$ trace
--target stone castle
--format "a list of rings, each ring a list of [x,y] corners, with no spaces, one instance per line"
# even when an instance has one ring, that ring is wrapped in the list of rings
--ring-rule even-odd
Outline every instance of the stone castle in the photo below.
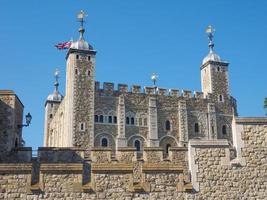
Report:
[[[0,90],[0,199],[162,199],[264,199],[267,195],[267,118],[242,118],[237,116],[236,100],[229,94],[228,63],[222,59],[214,52],[213,31],[210,25],[207,30],[209,38],[209,54],[204,58],[200,68],[202,91],[192,93],[192,91],[172,89],[168,90],[156,86],[144,88],[143,92],[140,85],[133,85],[130,90],[126,84],[121,84],[115,89],[114,84],[105,82],[101,88],[99,81],[95,81],[96,51],[84,38],[83,20],[84,14],[81,10],[78,18],[81,23],[79,30],[80,38],[72,43],[67,53],[66,86],[65,97],[59,93],[58,73],[55,74],[56,79],[54,92],[48,96],[45,105],[45,116],[44,147],[39,147],[37,155],[33,155],[31,147],[24,147],[24,142],[22,138],[22,123],[23,105],[14,92],[9,90]]]

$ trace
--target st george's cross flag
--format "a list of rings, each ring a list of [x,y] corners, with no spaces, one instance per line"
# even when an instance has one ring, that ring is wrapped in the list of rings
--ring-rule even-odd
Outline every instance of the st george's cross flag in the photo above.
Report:
[[[60,43],[56,44],[55,47],[60,50],[67,49],[69,49],[72,43],[72,41],[66,41],[68,42]]]

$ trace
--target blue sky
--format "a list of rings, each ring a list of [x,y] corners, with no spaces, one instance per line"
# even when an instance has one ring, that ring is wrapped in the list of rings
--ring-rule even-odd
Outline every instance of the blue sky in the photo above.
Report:
[[[11,89],[15,91],[25,106],[25,113],[31,112],[33,117],[31,127],[24,128],[23,135],[27,145],[35,149],[43,144],[44,105],[47,95],[53,91],[53,73],[56,67],[61,70],[60,90],[64,95],[65,85],[65,57],[66,51],[59,51],[54,48],[54,44],[78,37],[76,15],[83,8],[88,14],[85,26],[86,30],[85,37],[97,50],[96,79],[101,82],[108,82],[146,85],[151,85],[150,76],[152,72],[156,72],[159,76],[158,86],[166,88],[174,88],[200,91],[200,67],[202,60],[208,52],[207,43],[207,38],[204,31],[207,25],[211,24],[216,28],[215,39],[215,51],[225,60],[231,62],[229,66],[231,94],[237,99],[239,116],[264,116],[263,101],[264,97],[267,96],[266,81],[267,52],[266,48],[267,42],[267,1],[245,1],[215,0],[207,1],[148,0],[79,0],[75,1],[57,0],[38,1],[34,0],[23,1],[7,0],[0,0],[0,46],[0,89]]]

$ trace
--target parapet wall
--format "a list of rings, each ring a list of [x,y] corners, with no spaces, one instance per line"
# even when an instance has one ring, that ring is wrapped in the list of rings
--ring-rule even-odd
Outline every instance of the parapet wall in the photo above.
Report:
[[[145,148],[142,157],[138,156],[134,148],[120,148],[115,155],[110,149],[93,149],[89,152],[83,149],[75,148],[39,148],[38,157],[29,159],[29,148],[23,154],[22,150],[13,157],[16,161],[16,156],[23,157],[25,153],[25,158],[16,163],[9,160],[0,163],[0,199],[93,199],[210,199],[264,199],[267,195],[267,182],[266,178],[267,170],[267,118],[253,120],[240,118],[235,120],[235,133],[240,140],[238,146],[242,147],[239,154],[234,158],[230,157],[232,148],[226,140],[191,140],[188,148],[171,148],[168,157],[164,159],[162,148]]]
[[[130,89],[129,88],[127,84],[123,84],[119,83],[115,89],[115,83],[105,82],[103,83],[102,88],[100,82],[95,82],[95,90],[98,91],[103,92],[107,94],[111,94],[115,92],[124,93],[146,94],[149,95],[155,94],[155,90],[158,95],[163,96],[181,97],[188,98],[192,98],[203,99],[205,98],[203,92],[194,91],[194,92],[187,90],[169,89],[154,87],[150,87],[146,86],[142,88],[140,85],[132,85]]]

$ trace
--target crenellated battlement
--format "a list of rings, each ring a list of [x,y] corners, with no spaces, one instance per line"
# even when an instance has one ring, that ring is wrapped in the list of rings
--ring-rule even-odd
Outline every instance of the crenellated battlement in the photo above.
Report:
[[[140,94],[153,95],[158,94],[156,95],[162,96],[181,97],[189,99],[191,98],[202,99],[206,98],[203,93],[204,92],[195,91],[193,92],[189,90],[168,89],[164,88],[148,86],[144,86],[143,88],[139,85],[133,85],[130,87],[126,84],[119,83],[116,88],[115,83],[107,82],[103,82],[103,84],[99,83],[101,82],[96,81],[95,84],[95,90],[101,92],[108,94],[111,94],[116,92],[123,93],[129,93]]]

